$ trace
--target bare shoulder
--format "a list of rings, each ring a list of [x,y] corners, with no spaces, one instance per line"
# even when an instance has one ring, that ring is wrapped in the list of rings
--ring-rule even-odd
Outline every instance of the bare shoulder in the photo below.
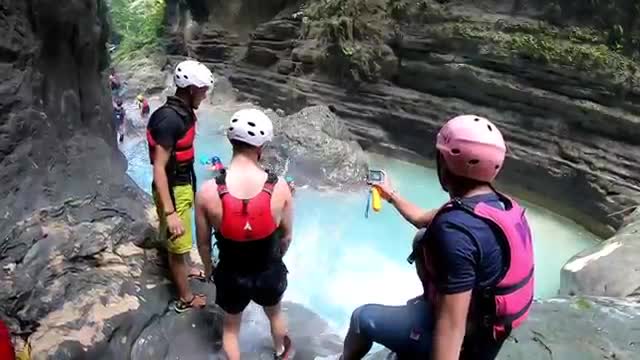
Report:
[[[283,198],[287,199],[291,198],[291,192],[288,184],[283,176],[279,176],[274,188],[274,190],[283,196]]]
[[[204,182],[197,194],[197,199],[207,201],[205,202],[215,201],[218,197],[217,189],[217,185],[214,179]]]

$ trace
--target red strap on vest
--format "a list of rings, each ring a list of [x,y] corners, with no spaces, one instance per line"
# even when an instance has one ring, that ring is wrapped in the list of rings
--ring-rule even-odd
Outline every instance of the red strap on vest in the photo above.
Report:
[[[218,189],[218,193],[222,203],[223,212],[222,221],[219,232],[224,238],[234,241],[252,241],[264,239],[272,235],[276,230],[278,226],[274,221],[271,209],[271,198],[277,177],[268,172],[268,178],[259,194],[250,199],[239,199],[231,195],[228,190],[226,183],[226,171],[222,170],[221,174],[216,179]]]

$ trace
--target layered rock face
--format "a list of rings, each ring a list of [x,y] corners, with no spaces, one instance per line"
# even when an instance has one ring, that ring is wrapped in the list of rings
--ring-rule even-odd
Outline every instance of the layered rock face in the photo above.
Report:
[[[262,105],[282,108],[292,113],[310,104],[331,104],[364,147],[416,160],[431,160],[435,156],[432,144],[437,130],[447,118],[464,112],[486,116],[499,125],[510,145],[508,163],[500,180],[507,188],[528,196],[540,204],[576,220],[598,234],[609,235],[622,223],[624,212],[615,213],[636,204],[640,171],[634,156],[640,149],[638,140],[640,133],[637,103],[640,95],[631,88],[623,98],[608,84],[608,79],[598,79],[565,67],[547,66],[531,61],[500,58],[484,52],[477,41],[459,36],[444,37],[433,28],[449,25],[445,23],[403,28],[402,39],[390,42],[394,50],[385,55],[383,70],[386,81],[375,84],[361,84],[358,89],[349,90],[329,80],[317,71],[320,54],[314,49],[313,40],[301,40],[301,17],[296,6],[286,8],[274,19],[260,24],[240,47],[247,49],[244,58],[233,61],[227,56],[207,53],[207,43],[215,43],[217,53],[240,52],[233,31],[210,33],[205,37],[185,41],[187,53],[208,62],[225,64],[234,86]],[[492,15],[467,21],[507,23],[517,21],[506,16]],[[216,27],[216,20],[210,20],[204,27]]]
[[[147,228],[143,195],[125,175],[126,161],[116,149],[115,132],[111,124],[111,101],[104,71],[108,64],[105,43],[108,33],[106,18],[107,9],[102,1],[79,0],[69,1],[4,1],[0,1],[0,97],[0,159],[2,166],[0,181],[2,215],[0,222],[0,316],[9,325],[20,346],[21,339],[30,339],[36,360],[59,354],[56,358],[74,358],[61,350],[64,342],[73,342],[78,348],[87,347],[108,337],[109,330],[104,328],[103,320],[135,308],[138,302],[123,289],[135,287],[130,280],[140,271],[140,266],[128,266],[137,259],[141,265],[141,254],[131,249],[130,240],[141,238]]]
[[[400,25],[400,36],[391,36],[382,63],[382,81],[374,84],[362,83],[356,88],[347,88],[324,75],[320,54],[314,41],[303,39],[303,18],[296,4],[288,4],[274,18],[257,26],[247,40],[238,44],[230,29],[228,35],[216,35],[206,40],[244,55],[240,59],[217,56],[202,56],[206,42],[197,39],[184,42],[186,53],[215,64],[249,100],[293,113],[306,106],[317,104],[330,104],[365,149],[383,152],[421,162],[434,160],[434,135],[446,119],[457,114],[473,113],[488,117],[501,128],[509,145],[507,164],[499,179],[501,187],[575,220],[597,234],[607,238],[623,225],[636,223],[639,215],[631,213],[640,198],[640,167],[635,158],[640,151],[640,110],[636,104],[640,98],[632,80],[618,81],[605,75],[519,56],[504,56],[490,43],[478,39],[492,31],[498,40],[510,33],[520,33],[512,41],[532,40],[528,32],[545,33],[532,18],[502,15],[512,10],[510,1],[489,1],[481,11],[468,2],[452,2],[448,15],[429,19],[420,25]],[[604,263],[620,263],[619,268],[637,267],[628,260],[639,256],[638,238],[633,227],[625,227],[613,241],[625,245],[594,262],[605,243],[577,257],[587,256],[589,263],[574,272],[564,271],[565,294],[580,293],[592,295],[632,295],[640,286],[634,277],[621,276]],[[530,52],[543,51],[534,46],[566,46],[581,35],[579,31],[556,43],[541,43],[518,51]],[[568,51],[558,62],[576,61]],[[209,19],[206,26],[217,26],[216,19]]]
[[[1,202],[3,211],[0,220],[0,317],[10,328],[17,350],[31,348],[31,359],[155,359],[164,358],[199,359],[220,358],[221,312],[213,305],[215,290],[214,285],[194,282],[193,288],[208,295],[211,304],[205,309],[178,316],[169,306],[175,295],[168,281],[162,254],[146,245],[153,245],[156,233],[152,225],[156,220],[148,197],[125,175],[126,161],[116,147],[116,135],[111,123],[111,100],[105,72],[108,66],[105,44],[107,32],[104,2],[91,0],[49,1],[4,1],[0,2],[0,98]],[[340,339],[329,334],[326,323],[304,308],[292,304],[285,306],[303,359],[338,351]],[[247,314],[248,337],[242,337],[247,358],[263,358],[271,355],[269,328],[264,315],[254,309]]]

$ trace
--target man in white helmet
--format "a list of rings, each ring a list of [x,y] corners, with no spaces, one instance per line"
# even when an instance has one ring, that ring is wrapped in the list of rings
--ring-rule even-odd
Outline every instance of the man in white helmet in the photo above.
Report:
[[[191,271],[188,258],[192,245],[191,216],[196,185],[195,173],[193,168],[196,115],[194,111],[206,97],[208,92],[214,85],[213,75],[207,67],[196,61],[188,60],[176,65],[174,79],[177,87],[175,96],[169,96],[165,104],[156,110],[150,117],[147,127],[147,135],[150,159],[153,166],[153,195],[160,222],[160,232],[168,252],[168,261],[172,277],[178,293],[178,298],[174,306],[176,312],[182,312],[194,307],[205,307],[206,301],[204,295],[192,293],[187,277],[199,275]]]
[[[286,323],[279,304],[287,287],[287,269],[282,259],[288,248],[292,237],[292,195],[286,181],[263,169],[259,163],[264,144],[272,140],[273,126],[269,118],[261,111],[254,109],[243,109],[232,115],[227,134],[233,148],[233,156],[229,165],[216,179],[205,183],[198,193],[196,203],[196,221],[198,248],[207,276],[213,273],[211,254],[211,229],[215,227],[220,259],[213,276],[216,286],[216,302],[225,312],[223,327],[223,347],[230,360],[240,360],[240,351],[238,341],[242,313],[251,300],[261,305],[270,321],[275,350],[274,359],[290,359],[293,355],[293,347],[287,333]]]

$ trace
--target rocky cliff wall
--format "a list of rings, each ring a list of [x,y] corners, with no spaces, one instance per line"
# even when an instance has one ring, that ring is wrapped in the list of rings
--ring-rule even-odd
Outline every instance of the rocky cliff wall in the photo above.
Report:
[[[356,89],[349,89],[327,78],[319,69],[320,55],[311,40],[301,40],[301,17],[296,15],[297,7],[288,7],[273,19],[258,26],[247,41],[240,40],[232,30],[224,29],[214,21],[198,25],[200,36],[186,41],[184,53],[214,64],[228,74],[234,86],[262,105],[293,112],[309,104],[332,104],[364,147],[419,161],[431,161],[434,155],[432,143],[437,130],[448,117],[462,113],[475,113],[489,117],[501,127],[510,145],[507,165],[500,179],[504,186],[577,221],[599,235],[611,235],[621,224],[626,210],[637,203],[640,186],[640,169],[634,156],[640,149],[640,110],[636,105],[640,94],[633,89],[622,90],[609,79],[565,66],[547,65],[521,58],[498,56],[475,38],[441,30],[458,24],[445,20],[436,24],[403,27],[401,40],[392,42],[382,64],[385,81],[374,84],[363,83]],[[524,20],[496,14],[465,17],[467,23],[519,27]]]
[[[57,359],[78,358],[77,352],[107,338],[113,329],[105,328],[104,320],[137,307],[132,279],[141,271],[143,255],[129,243],[140,238],[149,228],[144,206],[146,198],[125,174],[126,164],[124,157],[117,151],[115,132],[112,126],[110,93],[104,72],[108,66],[105,43],[109,33],[103,1],[85,0],[54,1],[48,0],[0,0],[0,194],[0,316],[9,326],[20,348],[26,339],[34,348],[34,359],[42,359],[50,355]]]

